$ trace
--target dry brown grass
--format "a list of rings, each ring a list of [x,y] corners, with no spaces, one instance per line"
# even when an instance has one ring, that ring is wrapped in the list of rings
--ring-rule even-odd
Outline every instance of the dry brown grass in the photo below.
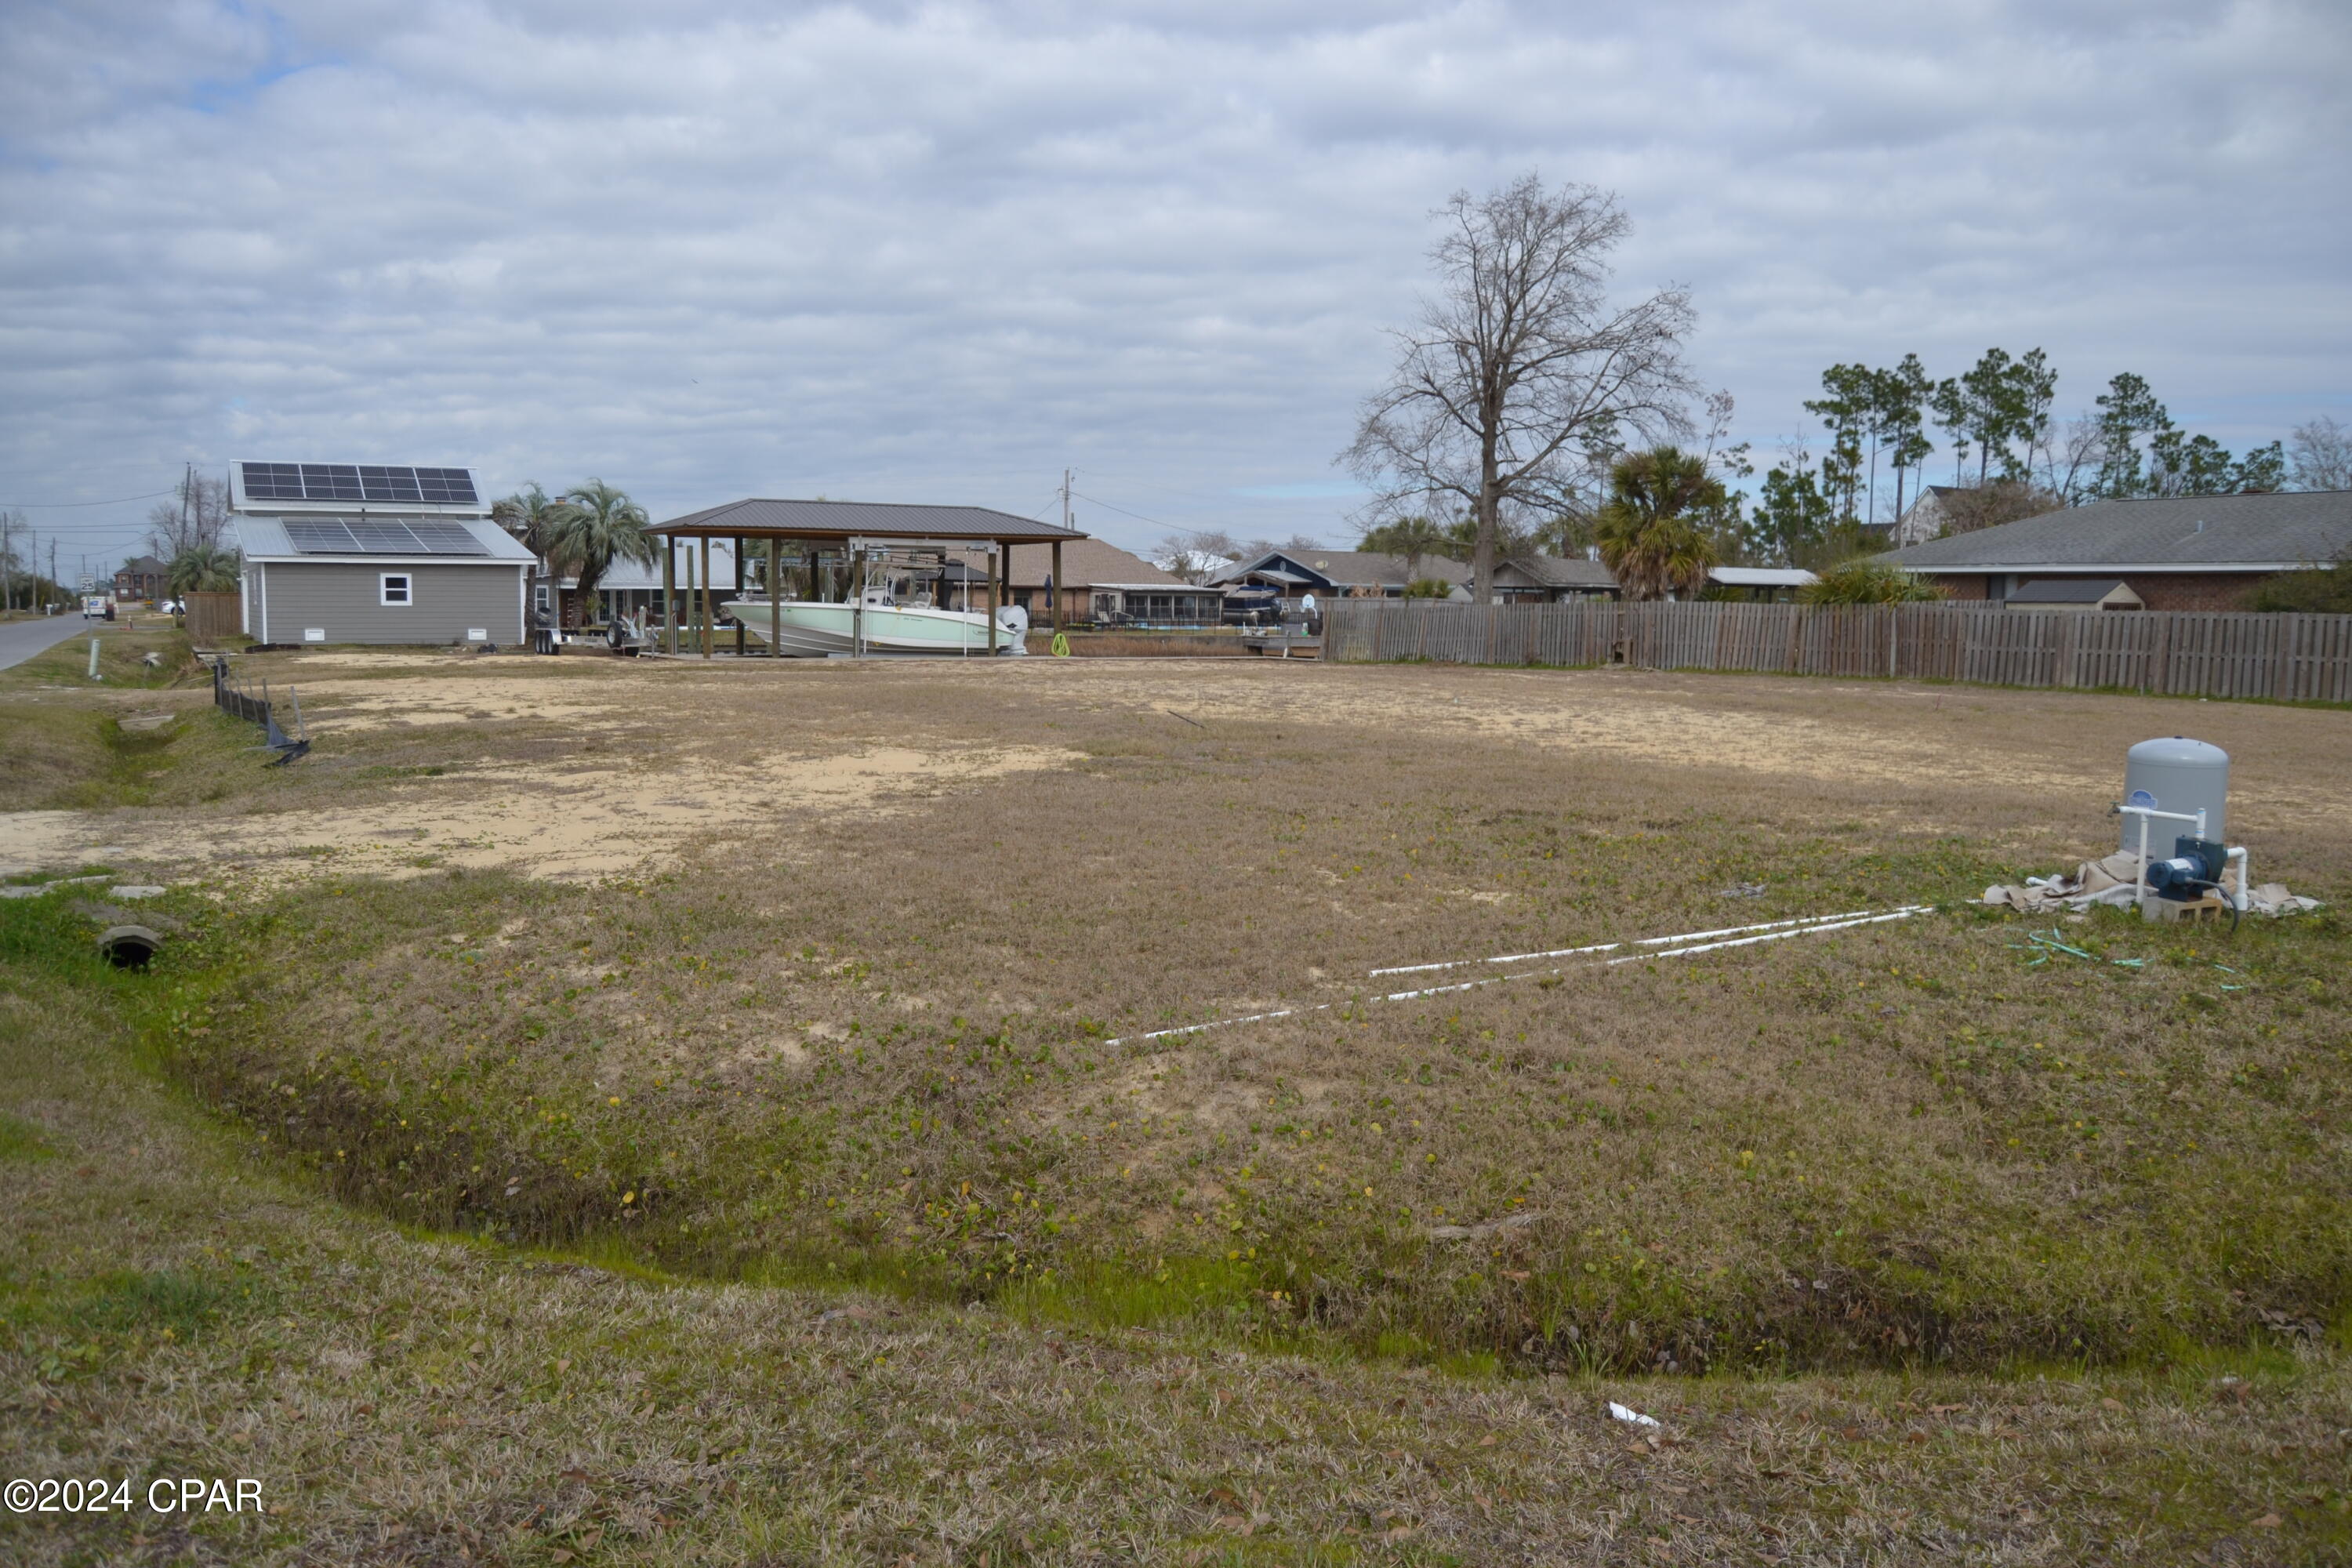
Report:
[[[2022,966],[2012,922],[1962,915],[1408,1003],[1370,1005],[1369,969],[1948,895],[2097,850],[2123,746],[2190,723],[2241,758],[2235,818],[2263,871],[2330,899],[2352,885],[2336,810],[2352,737],[2345,714],[2065,696],[1677,677],[1181,664],[730,668],[396,655],[256,661],[304,693],[320,747],[296,770],[260,770],[246,728],[194,711],[123,806],[0,818],[0,855],[187,880],[164,973],[139,981],[88,973],[85,923],[53,900],[0,905],[8,1165],[25,1217],[5,1261],[18,1469],[259,1468],[289,1510],[238,1531],[9,1527],[29,1558],[627,1561],[2323,1561],[2344,1547],[2346,1205],[2342,931],[2334,915],[2215,936],[2093,921],[2071,937],[2149,963]],[[235,1116],[247,1141],[224,1146],[102,1042],[133,1038]],[[1326,1011],[1115,1048],[1110,1037],[1276,1003]],[[536,834],[598,808],[593,879]],[[1672,1443],[1633,1453],[1603,1395],[1665,1415]],[[475,1236],[403,1237],[367,1211]],[[1688,1373],[1876,1367],[1798,1380]],[[534,1266],[497,1243],[565,1248]]]
[[[2210,1354],[2158,1369],[2005,1379],[1914,1371],[1789,1380],[1451,1376],[1391,1363],[1248,1351],[1208,1335],[1041,1324],[987,1307],[927,1307],[856,1291],[703,1285],[646,1274],[610,1256],[537,1256],[396,1229],[320,1200],[302,1173],[201,1121],[105,1040],[129,1020],[172,1006],[185,973],[122,978],[92,971],[76,941],[0,905],[0,1160],[15,1217],[0,1247],[0,1469],[16,1477],[257,1477],[268,1515],[0,1517],[0,1555],[22,1563],[2316,1563],[2341,1560],[2350,1386],[2332,1352]],[[1663,1419],[1655,1443],[1606,1416],[1613,1398]]]
[[[2100,847],[2102,778],[2129,740],[2193,717],[2242,759],[2235,819],[2271,874],[2330,896],[2348,882],[2327,813],[2352,738],[2346,714],[2068,696],[1613,674],[1064,663],[848,668],[371,656],[273,667],[309,689],[321,744],[305,769],[170,822],[117,813],[101,831],[160,856],[230,848],[262,884],[298,886],[232,949],[254,965],[184,1055],[223,1101],[329,1163],[340,1189],[410,1215],[526,1238],[614,1235],[675,1266],[730,1273],[846,1269],[908,1289],[993,1295],[1013,1283],[1046,1310],[1211,1314],[1250,1333],[1329,1333],[1407,1355],[1480,1353],[1537,1364],[1752,1366],[2139,1354],[2341,1317],[2347,1283],[2339,925],[2248,927],[2225,953],[2256,988],[2224,993],[2212,937],[2104,920],[2074,934],[2150,965],[2020,968],[2011,922],[1958,916],[1403,1004],[1369,1004],[1371,968],[1958,895]],[[1232,1031],[1112,1046],[1144,1030],[1282,1005],[1326,1009]],[[594,826],[599,885],[447,876],[449,866],[576,873],[581,824]],[[915,759],[860,793],[811,787],[884,753]],[[1433,1227],[1528,1217],[1477,1245],[1431,1242]]]

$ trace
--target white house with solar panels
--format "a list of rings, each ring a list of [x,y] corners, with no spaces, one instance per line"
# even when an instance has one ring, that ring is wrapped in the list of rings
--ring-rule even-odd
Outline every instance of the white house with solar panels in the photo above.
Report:
[[[243,629],[259,644],[518,645],[525,640],[533,555],[491,520],[470,469],[456,468],[240,462],[231,471],[232,523],[242,559]]]

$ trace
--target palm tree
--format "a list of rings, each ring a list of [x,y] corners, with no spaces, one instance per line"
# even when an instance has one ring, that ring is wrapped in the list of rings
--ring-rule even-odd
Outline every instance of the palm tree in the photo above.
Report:
[[[164,586],[170,596],[182,599],[189,593],[236,592],[239,588],[240,560],[236,552],[214,544],[191,544],[173,556],[166,568]]]
[[[535,480],[522,489],[494,503],[491,519],[543,559],[550,555],[550,539],[557,524],[570,517],[575,510],[566,499],[549,497]]]
[[[1596,517],[1595,537],[1601,554],[1627,597],[1638,600],[1662,598],[1671,592],[1696,594],[1721,556],[1716,541],[1690,514],[1720,509],[1727,500],[1722,484],[1709,474],[1705,458],[1663,445],[1649,451],[1624,455],[1612,466],[1609,498]]]
[[[1886,562],[1860,556],[1822,569],[1814,582],[1799,590],[1798,602],[1819,605],[1867,605],[1930,602],[1944,598],[1944,590],[1910,572]]]
[[[627,559],[650,567],[658,558],[659,545],[644,531],[650,526],[647,513],[621,489],[593,478],[563,495],[564,515],[552,517],[548,526],[547,558],[556,574],[575,576],[582,603],[591,604],[598,580],[616,560]]]

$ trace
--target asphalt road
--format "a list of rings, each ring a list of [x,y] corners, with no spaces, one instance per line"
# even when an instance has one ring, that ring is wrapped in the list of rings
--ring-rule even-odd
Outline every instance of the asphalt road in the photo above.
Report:
[[[9,668],[34,657],[58,643],[78,636],[97,636],[107,622],[84,619],[77,610],[58,616],[17,622],[0,623],[0,668]]]

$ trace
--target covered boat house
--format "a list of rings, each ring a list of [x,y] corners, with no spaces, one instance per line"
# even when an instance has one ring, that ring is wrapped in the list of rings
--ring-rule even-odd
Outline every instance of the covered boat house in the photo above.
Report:
[[[789,596],[863,607],[868,582],[903,577],[937,581],[940,588],[967,600],[984,597],[989,626],[988,652],[999,652],[998,609],[1011,603],[1013,547],[1042,547],[1053,584],[1064,584],[1064,546],[1088,538],[1084,532],[982,507],[749,498],[666,521],[646,531],[661,542],[660,576],[663,601],[681,610],[664,618],[659,652],[710,657],[718,650],[719,604],[758,585],[773,619],[764,641],[773,650],[782,643],[782,605]],[[1066,616],[1057,588],[1042,606],[1045,623],[1058,628]],[[739,624],[730,634],[735,654],[747,653],[745,628]]]

